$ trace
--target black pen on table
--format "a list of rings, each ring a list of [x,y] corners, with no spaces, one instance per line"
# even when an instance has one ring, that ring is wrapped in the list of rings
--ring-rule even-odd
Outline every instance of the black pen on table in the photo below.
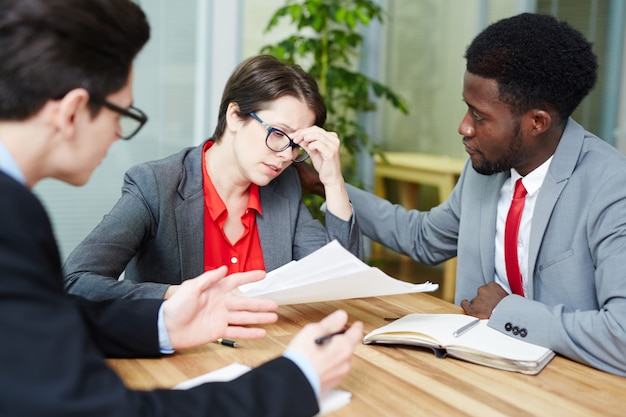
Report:
[[[325,343],[330,340],[333,336],[339,335],[344,333],[348,330],[349,326],[348,326],[339,331],[325,335],[326,336],[319,337],[315,339],[315,343],[319,345],[321,345]]]
[[[239,346],[237,343],[237,342],[231,340],[220,338],[219,338],[214,342],[225,346],[234,347],[236,347],[235,348]]]

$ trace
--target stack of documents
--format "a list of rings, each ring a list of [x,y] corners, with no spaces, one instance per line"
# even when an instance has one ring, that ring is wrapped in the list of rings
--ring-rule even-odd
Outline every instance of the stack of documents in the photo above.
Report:
[[[439,285],[428,282],[420,284],[413,284],[392,278],[377,268],[369,266],[353,255],[335,240],[307,256],[297,261],[293,261],[267,274],[266,278],[258,282],[242,285],[239,289],[245,296],[255,296],[273,299],[282,305],[338,300],[407,293],[435,291]]]

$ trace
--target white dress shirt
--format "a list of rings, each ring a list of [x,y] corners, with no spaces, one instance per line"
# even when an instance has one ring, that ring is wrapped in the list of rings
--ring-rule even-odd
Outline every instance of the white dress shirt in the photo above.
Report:
[[[549,168],[552,158],[551,157],[532,172],[523,177],[522,182],[527,192],[518,235],[517,247],[519,264],[524,294],[527,295],[528,273],[529,241],[533,214],[538,194]],[[504,253],[504,236],[506,219],[513,195],[515,183],[521,176],[515,169],[511,169],[510,178],[505,181],[501,189],[498,203],[495,244],[495,281],[510,294],[511,290],[506,272]]]
[[[25,184],[25,179],[23,174],[21,170],[7,148],[0,139],[0,171],[4,172],[11,177],[22,184]]]

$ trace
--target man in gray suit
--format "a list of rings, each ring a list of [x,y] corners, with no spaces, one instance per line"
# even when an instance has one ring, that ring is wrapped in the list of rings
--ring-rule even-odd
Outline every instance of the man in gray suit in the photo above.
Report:
[[[455,302],[461,305],[467,314],[488,319],[490,326],[513,337],[547,347],[574,360],[611,373],[626,375],[626,162],[623,155],[576,123],[569,116],[596,83],[597,62],[590,45],[579,32],[549,16],[522,14],[495,23],[478,35],[467,49],[463,96],[468,108],[458,129],[470,158],[451,196],[444,203],[428,212],[410,211],[351,186],[349,194],[362,230],[365,235],[422,263],[437,264],[458,255]],[[505,227],[515,182],[521,177],[527,192],[516,244],[521,281],[520,295],[511,293],[505,258]]]

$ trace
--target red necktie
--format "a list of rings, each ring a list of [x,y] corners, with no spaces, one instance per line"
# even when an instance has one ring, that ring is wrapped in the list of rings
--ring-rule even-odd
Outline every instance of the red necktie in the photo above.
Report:
[[[521,273],[520,273],[517,249],[518,232],[526,196],[527,192],[522,183],[521,177],[515,184],[515,189],[511,205],[507,217],[505,227],[504,247],[506,271],[509,283],[512,293],[524,296]]]

